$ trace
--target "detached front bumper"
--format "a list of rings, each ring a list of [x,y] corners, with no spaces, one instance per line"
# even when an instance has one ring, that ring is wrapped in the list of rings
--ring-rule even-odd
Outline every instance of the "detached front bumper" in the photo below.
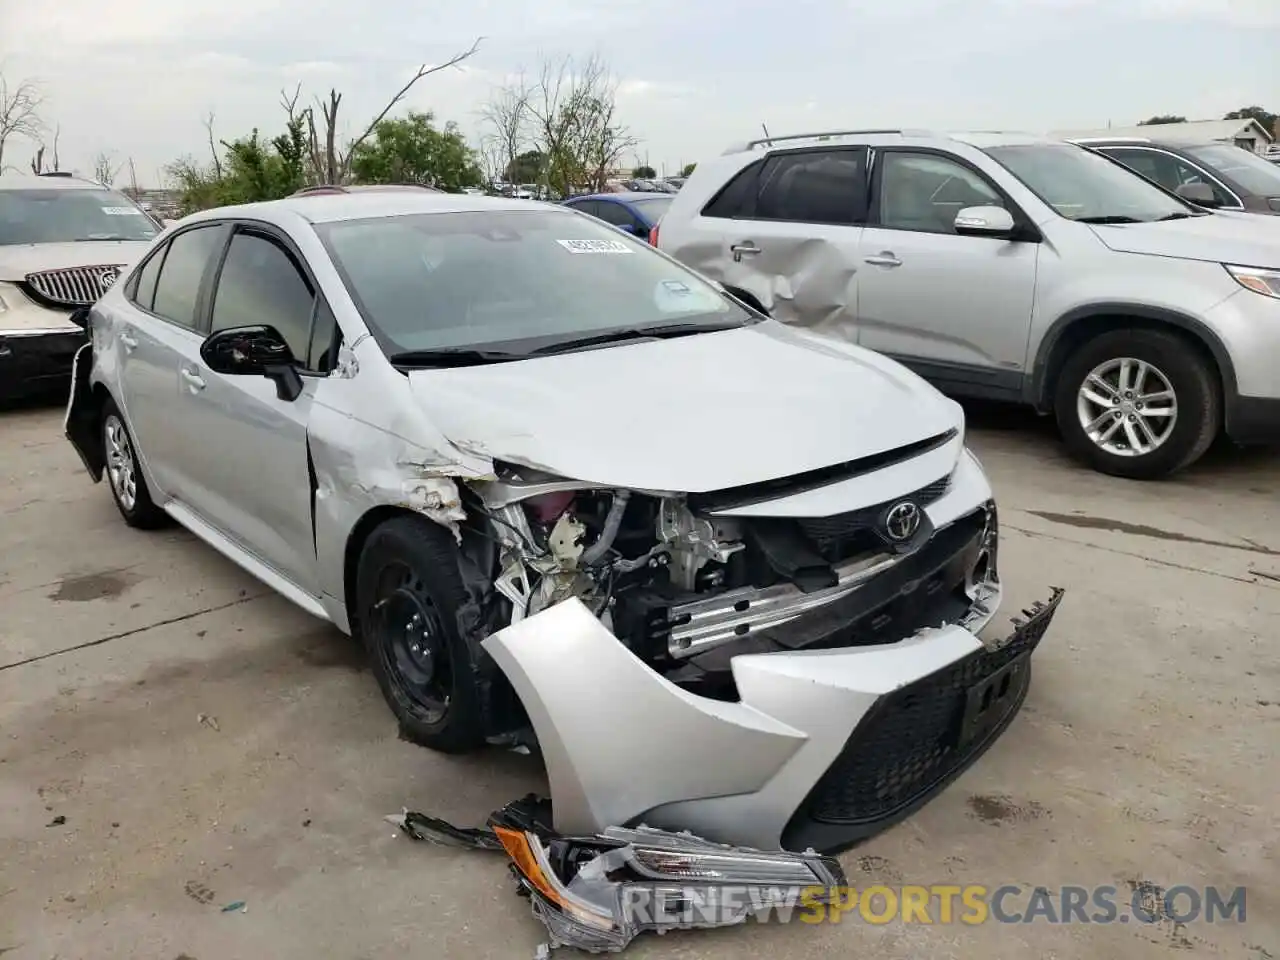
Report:
[[[896,643],[868,647],[741,655],[730,662],[740,701],[729,702],[697,696],[658,675],[627,649],[575,598],[491,635],[483,644],[519,694],[536,732],[548,771],[556,830],[586,834],[640,822],[672,830],[690,830],[710,840],[762,848],[837,850],[858,842],[912,813],[978,758],[1000,736],[1020,707],[1029,685],[1031,655],[1053,619],[1062,595],[1057,591],[1000,643],[986,644],[960,625],[927,630]]]
[[[69,385],[73,359],[77,350],[86,343],[86,333],[82,328],[54,328],[28,330],[0,328],[0,399],[10,400],[52,389],[62,389]]]

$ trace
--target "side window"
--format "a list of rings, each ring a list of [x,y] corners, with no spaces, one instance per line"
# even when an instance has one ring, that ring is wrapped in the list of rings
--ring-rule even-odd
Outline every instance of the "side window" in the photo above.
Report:
[[[155,285],[152,312],[181,326],[194,329],[196,325],[195,311],[204,272],[218,249],[223,233],[220,224],[190,230],[176,236],[171,240]]]
[[[271,325],[279,331],[300,363],[307,363],[311,341],[311,322],[315,297],[313,290],[288,253],[274,241],[254,233],[240,232],[233,237],[220,273],[213,303],[211,333],[230,328],[262,324]]]
[[[617,226],[631,228],[636,220],[629,210],[620,204],[608,201],[598,202],[599,209],[598,216],[607,223]]]
[[[1220,203],[1226,206],[1237,206],[1237,201],[1216,182],[1204,176],[1194,167],[1171,154],[1145,149],[1112,148],[1105,152],[1170,191],[1175,193],[1179,186],[1192,183],[1203,183],[1209,186]]]
[[[958,162],[932,154],[890,151],[883,155],[879,181],[879,223],[888,228],[937,233],[955,233],[954,219],[962,208],[975,206],[1006,206],[999,193],[981,176]]]
[[[598,209],[599,205],[597,201],[591,200],[584,200],[571,205],[573,209],[582,213],[593,216],[598,217],[599,215]]]
[[[750,165],[738,174],[712,198],[702,211],[703,216],[717,218],[738,218],[750,216],[754,208],[758,181],[764,163],[763,159]]]
[[[339,342],[338,331],[335,317],[323,297],[317,297],[315,301],[315,310],[311,329],[309,350],[307,356],[307,367],[317,372],[328,374],[333,368],[336,361],[336,353]]]
[[[1177,187],[1185,184],[1202,183],[1210,187],[1219,203],[1224,206],[1238,206],[1236,199],[1211,177],[1204,175],[1201,171],[1177,157],[1169,156],[1169,160],[1174,172],[1175,187],[1170,188],[1176,191]]]
[[[135,277],[131,289],[126,291],[130,300],[147,311],[152,311],[157,282],[160,271],[167,249],[167,244],[154,252],[144,264]]]
[[[797,222],[852,225],[864,221],[866,193],[865,150],[841,150],[837,151],[812,151],[774,156],[763,168],[755,213],[756,218]]]

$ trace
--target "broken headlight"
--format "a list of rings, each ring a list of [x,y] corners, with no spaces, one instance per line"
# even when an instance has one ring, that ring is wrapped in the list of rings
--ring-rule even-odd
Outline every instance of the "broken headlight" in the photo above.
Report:
[[[547,927],[553,946],[565,945],[595,952],[620,950],[642,931],[732,925],[752,916],[793,907],[831,902],[847,881],[837,860],[814,853],[767,852],[712,843],[687,833],[673,833],[646,827],[610,828],[593,837],[563,837],[551,834],[510,806],[492,817],[488,824],[505,848],[522,889],[532,899],[534,912]]]

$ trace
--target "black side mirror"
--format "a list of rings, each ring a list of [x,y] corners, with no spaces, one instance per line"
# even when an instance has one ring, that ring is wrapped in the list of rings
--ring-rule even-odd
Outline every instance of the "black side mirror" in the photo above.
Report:
[[[201,344],[200,353],[203,362],[214,372],[225,375],[264,376],[275,382],[278,399],[292,402],[301,394],[303,384],[291,349],[277,330],[270,325],[254,325],[222,330],[212,334]]]
[[[1199,206],[1210,208],[1215,208],[1222,205],[1213,190],[1209,185],[1201,182],[1179,184],[1174,193],[1181,198]]]

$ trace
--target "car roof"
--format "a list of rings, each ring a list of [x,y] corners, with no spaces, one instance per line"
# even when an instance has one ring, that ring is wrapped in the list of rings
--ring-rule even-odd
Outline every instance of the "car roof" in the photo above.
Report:
[[[68,190],[109,190],[113,189],[101,184],[68,174],[40,175],[29,173],[16,172],[0,175],[0,190],[38,189],[45,190],[51,189]]]
[[[531,201],[463,194],[438,193],[424,190],[403,190],[338,193],[316,193],[293,196],[278,200],[209,209],[193,215],[188,221],[224,218],[257,218],[275,222],[294,216],[311,223],[323,223],[401,215],[473,212],[515,212],[532,210]],[[539,204],[538,209],[555,209],[555,204]]]
[[[965,143],[980,149],[1002,146],[1026,145],[1059,142],[1041,135],[1017,131],[943,131],[901,128],[834,131],[763,138],[732,145],[724,151],[725,155],[747,152],[805,148],[826,145],[838,146],[848,144],[878,146],[900,144],[920,145],[928,141],[948,140]]]
[[[662,192],[642,191],[623,191],[614,193],[597,193],[572,197],[566,203],[582,200],[609,200],[626,202],[647,200],[657,198],[669,198],[674,195]]]
[[[437,188],[421,184],[407,183],[403,184],[384,184],[320,185],[305,187],[295,192],[292,196],[307,196],[363,192],[389,192],[423,190],[435,193],[444,193]]]

